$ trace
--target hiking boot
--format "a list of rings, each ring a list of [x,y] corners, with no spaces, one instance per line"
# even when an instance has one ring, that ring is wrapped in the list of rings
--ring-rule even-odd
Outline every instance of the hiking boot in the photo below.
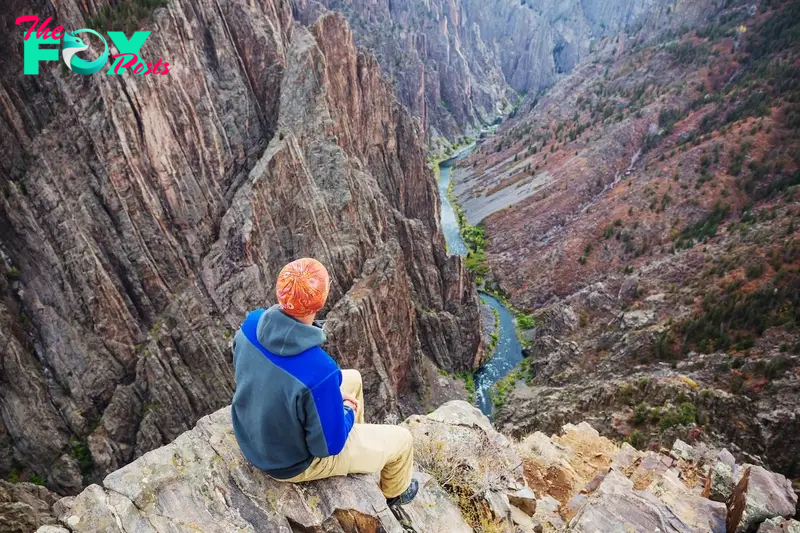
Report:
[[[417,494],[419,487],[418,481],[412,478],[411,482],[409,486],[403,493],[396,497],[390,498],[386,500],[389,507],[400,505],[401,506],[409,504],[413,500]]]

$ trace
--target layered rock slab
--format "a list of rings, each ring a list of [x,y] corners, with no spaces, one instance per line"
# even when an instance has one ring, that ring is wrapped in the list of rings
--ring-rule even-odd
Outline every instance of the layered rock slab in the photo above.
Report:
[[[206,417],[172,443],[147,454],[75,496],[63,499],[54,505],[60,524],[41,528],[38,533],[128,532],[147,533],[249,531],[365,533],[392,532],[436,533],[569,531],[590,533],[607,532],[731,533],[726,524],[736,510],[702,496],[713,461],[727,453],[678,442],[671,453],[641,452],[626,444],[619,446],[598,434],[589,424],[565,425],[560,434],[548,437],[537,432],[519,443],[497,433],[483,414],[465,401],[452,401],[426,416],[412,416],[402,424],[413,434],[420,493],[411,505],[389,511],[379,490],[377,476],[348,476],[301,484],[279,483],[251,466],[240,453],[231,427],[229,407]],[[796,522],[790,519],[794,511],[781,476],[747,466],[734,497],[747,479],[751,507],[758,503],[757,495],[773,491],[764,505],[773,509],[770,516],[745,513],[750,519],[740,530],[774,533],[795,533]]]
[[[239,451],[230,420],[230,408],[225,408],[201,419],[195,427],[168,445],[148,453],[132,463],[106,477],[101,485],[92,485],[76,497],[63,499],[57,507],[62,526],[72,533],[176,532],[181,531],[227,532],[232,531],[268,531],[292,533],[299,531],[330,531],[366,533],[415,531],[436,533],[472,531],[461,518],[457,508],[431,477],[420,473],[421,491],[415,502],[404,510],[403,525],[388,508],[373,476],[340,477],[302,484],[282,483],[272,479],[249,464]]]

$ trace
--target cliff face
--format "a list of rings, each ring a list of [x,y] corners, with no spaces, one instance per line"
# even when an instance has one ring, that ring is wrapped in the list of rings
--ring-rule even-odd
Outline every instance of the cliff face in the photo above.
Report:
[[[501,68],[509,85],[519,92],[532,93],[551,86],[557,79],[559,74],[568,73],[591,51],[596,41],[604,37],[630,31],[647,37],[672,28],[696,26],[718,12],[726,2],[719,0],[705,0],[689,3],[677,3],[661,0],[547,0],[543,2],[528,0],[518,2],[507,0],[495,3],[476,0],[462,0],[464,18],[479,26],[481,38],[494,49]]]
[[[466,16],[459,0],[435,0],[428,2],[416,0],[387,1],[358,1],[326,0],[322,2],[328,9],[340,12],[348,18],[359,45],[373,52],[386,76],[392,80],[398,98],[413,114],[421,119],[431,143],[441,135],[453,140],[466,129],[478,128],[493,121],[504,112],[508,112],[518,97],[507,86],[494,50],[481,36],[479,27]],[[312,0],[297,2],[302,13],[315,12],[320,4]]]
[[[631,31],[649,35],[684,26],[694,26],[717,13],[724,4],[721,0],[676,3],[664,0],[581,0],[539,2],[510,0],[491,2],[480,0],[323,0],[322,4],[345,15],[350,22],[358,43],[375,53],[384,73],[392,79],[397,96],[427,128],[429,140],[434,143],[441,134],[453,141],[466,130],[474,131],[510,110],[527,93],[535,93],[552,85],[560,75],[571,71],[591,50],[595,41],[606,36]],[[320,4],[313,0],[303,0],[298,3],[300,13],[317,13]]]
[[[273,303],[274,276],[283,264],[302,255],[318,257],[333,275],[328,309],[329,351],[344,365],[361,369],[376,418],[422,408],[429,361],[453,371],[471,369],[480,357],[477,295],[459,258],[446,258],[438,220],[438,199],[431,172],[426,168],[421,128],[397,102],[374,60],[356,50],[346,20],[330,13],[298,25],[287,2],[277,0],[257,3],[181,0],[156,10],[142,57],[168,59],[173,69],[165,76],[62,75],[60,65],[43,63],[39,76],[22,76],[22,28],[12,25],[17,15],[34,13],[78,29],[100,4],[74,1],[10,7],[0,42],[12,55],[2,66],[2,164],[0,219],[0,342],[3,346],[0,394],[0,473],[45,478],[50,489],[76,494],[86,480],[96,479],[178,436],[200,417],[228,403],[233,389],[229,340],[247,310]]]

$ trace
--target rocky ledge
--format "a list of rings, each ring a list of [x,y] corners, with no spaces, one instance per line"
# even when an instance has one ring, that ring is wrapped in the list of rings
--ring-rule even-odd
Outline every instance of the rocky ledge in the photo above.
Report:
[[[679,440],[670,452],[641,452],[626,444],[618,446],[584,423],[564,426],[560,435],[546,436],[539,431],[516,443],[494,430],[486,417],[465,402],[453,401],[426,416],[413,416],[403,423],[413,434],[422,490],[414,503],[397,511],[387,507],[372,476],[351,476],[298,485],[277,482],[250,466],[240,453],[231,428],[229,407],[202,418],[195,427],[168,445],[150,452],[77,495],[59,500],[52,509],[60,525],[43,525],[37,533],[128,532],[274,532],[422,533],[578,531],[746,532],[797,532],[800,524],[790,518],[798,501],[787,479],[756,466],[736,465],[730,453],[687,445]]]

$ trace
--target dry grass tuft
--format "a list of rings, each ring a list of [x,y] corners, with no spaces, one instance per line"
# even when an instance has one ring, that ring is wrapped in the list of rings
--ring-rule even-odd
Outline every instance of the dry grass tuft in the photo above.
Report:
[[[510,529],[507,522],[494,517],[483,495],[490,490],[502,490],[507,484],[503,470],[497,468],[497,457],[492,457],[486,452],[492,449],[488,439],[478,447],[455,438],[450,427],[448,436],[441,430],[432,430],[425,442],[415,444],[415,458],[419,467],[434,477],[459,507],[462,515],[469,525],[478,533],[504,533]]]

